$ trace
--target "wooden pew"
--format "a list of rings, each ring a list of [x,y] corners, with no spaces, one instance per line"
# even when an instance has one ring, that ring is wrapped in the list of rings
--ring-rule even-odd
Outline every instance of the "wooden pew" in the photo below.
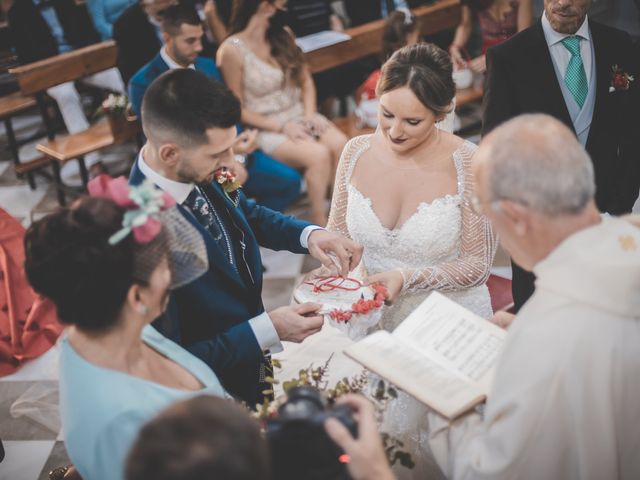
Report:
[[[312,73],[321,72],[369,55],[379,53],[382,49],[382,34],[385,20],[379,20],[345,30],[352,38],[348,41],[337,44],[307,53],[306,58]],[[433,34],[456,27],[459,23],[461,18],[461,11],[460,0],[439,0],[432,5],[422,6],[412,10],[418,20],[423,35]]]
[[[23,95],[39,95],[48,88],[67,82],[76,80],[106,70],[115,66],[117,58],[117,48],[115,42],[111,40],[85,47],[29,64],[10,69],[10,73],[15,76]]]
[[[23,163],[20,162],[19,153],[19,149],[12,123],[12,117],[37,105],[36,100],[33,96],[26,96],[19,92],[17,92],[1,97],[0,98],[0,118],[4,123],[9,149],[12,155],[15,169],[18,174],[27,174],[29,183],[31,188],[35,189],[35,181],[29,167],[36,164],[34,161]]]
[[[45,123],[50,122],[43,106],[43,96],[48,88],[67,82],[78,80],[82,78],[115,67],[117,58],[117,50],[115,42],[107,41],[9,70],[15,76],[23,95],[34,95],[43,112]],[[37,149],[50,159],[54,174],[60,204],[65,205],[64,187],[60,175],[60,166],[71,159],[78,159],[82,180],[85,185],[88,181],[88,173],[84,159],[84,155],[118,143],[114,138],[107,122],[98,122],[82,132],[60,136],[56,138],[50,135],[49,141],[38,145]],[[130,128],[130,139],[137,133],[137,128]]]

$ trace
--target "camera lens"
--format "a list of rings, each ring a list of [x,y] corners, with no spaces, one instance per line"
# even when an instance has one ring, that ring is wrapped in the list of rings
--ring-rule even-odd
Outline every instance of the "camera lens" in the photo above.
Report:
[[[293,388],[287,392],[287,402],[279,408],[279,414],[291,419],[300,418],[307,418],[326,409],[326,401],[317,389],[310,387],[303,386]]]

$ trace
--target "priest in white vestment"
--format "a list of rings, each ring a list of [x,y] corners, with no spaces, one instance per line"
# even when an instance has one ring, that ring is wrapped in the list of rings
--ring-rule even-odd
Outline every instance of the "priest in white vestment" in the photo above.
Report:
[[[518,264],[533,270],[537,277],[536,291],[511,325],[483,417],[474,412],[452,423],[434,413],[430,414],[429,445],[445,474],[452,479],[538,479],[543,480],[594,479],[640,479],[640,229],[623,219],[600,215],[594,204],[593,167],[587,154],[566,126],[546,115],[525,115],[505,123],[484,139],[476,155],[476,196],[468,200],[490,219],[503,245]],[[354,478],[377,480],[393,478],[383,464],[377,439],[361,436],[356,441],[333,422],[326,429],[351,457],[350,469]],[[347,399],[357,411],[365,409],[360,399]],[[360,411],[358,416],[364,430],[371,419]]]

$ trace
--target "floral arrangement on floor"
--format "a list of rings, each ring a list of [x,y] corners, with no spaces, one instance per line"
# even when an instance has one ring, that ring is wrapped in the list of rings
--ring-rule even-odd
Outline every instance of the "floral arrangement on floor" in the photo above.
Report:
[[[250,410],[251,415],[263,422],[278,415],[278,409],[287,401],[286,392],[295,387],[306,386],[313,387],[323,392],[331,405],[339,398],[347,394],[365,394],[374,404],[379,423],[380,423],[389,402],[397,398],[398,395],[396,389],[382,380],[378,380],[371,394],[367,394],[366,389],[368,385],[369,375],[365,369],[360,374],[350,378],[345,377],[330,387],[327,377],[332,356],[327,359],[324,365],[314,368],[313,365],[299,371],[298,377],[282,383],[283,390],[285,394],[273,400],[266,398],[263,403],[256,405],[256,410]],[[403,466],[410,469],[414,467],[414,463],[410,454],[402,450],[404,443],[387,433],[381,432],[381,436],[389,464],[393,466],[397,461]],[[265,382],[271,384],[272,388],[262,392],[265,398],[274,394],[274,386],[280,383],[272,377],[266,377]],[[283,365],[276,359],[272,359],[274,368],[281,369]]]

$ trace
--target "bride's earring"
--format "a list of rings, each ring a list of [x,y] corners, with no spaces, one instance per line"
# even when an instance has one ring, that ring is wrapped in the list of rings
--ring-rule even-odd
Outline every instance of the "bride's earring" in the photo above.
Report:
[[[137,308],[137,312],[141,315],[146,316],[149,312],[149,308],[144,304],[138,304]]]

